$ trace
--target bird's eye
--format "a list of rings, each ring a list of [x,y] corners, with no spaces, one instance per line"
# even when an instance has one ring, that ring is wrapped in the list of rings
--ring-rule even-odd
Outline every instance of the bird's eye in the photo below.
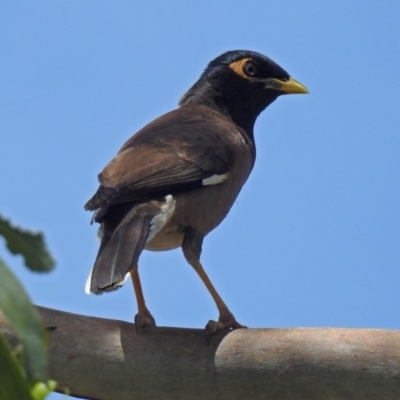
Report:
[[[247,76],[253,77],[257,74],[258,70],[256,64],[255,66],[254,62],[250,61],[244,67],[244,71]]]

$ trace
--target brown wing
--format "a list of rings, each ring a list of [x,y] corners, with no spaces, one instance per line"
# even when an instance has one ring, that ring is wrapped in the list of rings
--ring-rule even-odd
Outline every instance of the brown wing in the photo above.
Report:
[[[146,199],[195,187],[201,185],[202,180],[216,174],[222,174],[228,172],[232,161],[232,152],[227,141],[222,134],[224,128],[207,115],[200,119],[198,115],[187,112],[183,113],[178,109],[156,120],[141,130],[124,145],[119,153],[105,168],[99,176],[100,186],[93,198],[85,205],[86,209],[93,210],[103,206],[125,202]]]

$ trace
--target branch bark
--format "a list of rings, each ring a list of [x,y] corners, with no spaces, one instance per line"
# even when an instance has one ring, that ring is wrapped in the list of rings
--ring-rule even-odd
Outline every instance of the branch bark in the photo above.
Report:
[[[50,377],[59,382],[59,388],[68,387],[71,393],[82,398],[109,400],[171,400],[256,399],[281,400],[340,400],[344,399],[377,400],[400,400],[400,331],[361,329],[306,328],[286,329],[244,329],[218,333],[208,339],[202,330],[163,327],[146,329],[137,335],[134,324],[85,316],[38,307],[48,329],[50,338]],[[0,330],[14,345],[17,340],[4,318],[0,313]]]

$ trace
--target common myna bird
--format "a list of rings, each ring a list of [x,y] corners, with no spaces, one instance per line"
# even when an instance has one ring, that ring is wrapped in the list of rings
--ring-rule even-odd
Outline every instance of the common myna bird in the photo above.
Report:
[[[213,298],[219,311],[219,321],[209,321],[206,328],[210,333],[225,328],[237,328],[241,327],[210,281],[200,261],[203,240],[207,234],[220,224],[229,211],[253,168],[256,155],[253,130],[257,116],[281,94],[308,93],[307,89],[272,60],[261,54],[250,51],[238,50],[226,52],[209,63],[201,77],[181,98],[178,108],[156,119],[140,130],[125,143],[116,156],[99,175],[100,186],[95,194],[85,205],[85,209],[95,211],[93,221],[100,223],[99,233],[100,247],[86,286],[86,291],[97,294],[114,290],[123,285],[130,274],[132,279],[138,306],[138,313],[135,318],[136,326],[155,325],[155,321],[145,304],[138,272],[138,262],[142,250],[164,251],[181,247],[185,258],[198,274]]]

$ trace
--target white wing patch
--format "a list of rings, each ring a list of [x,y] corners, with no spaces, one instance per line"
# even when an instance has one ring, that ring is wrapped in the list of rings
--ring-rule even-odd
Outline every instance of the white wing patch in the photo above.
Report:
[[[174,200],[172,195],[167,195],[165,198],[166,203],[161,207],[161,212],[156,216],[152,219],[151,224],[150,232],[148,237],[146,243],[152,240],[164,227],[170,220],[174,213],[176,204],[176,201]]]
[[[219,184],[225,181],[227,178],[229,174],[230,173],[226,173],[224,174],[218,175],[216,174],[202,180],[202,184],[205,186],[206,185],[214,185]]]

